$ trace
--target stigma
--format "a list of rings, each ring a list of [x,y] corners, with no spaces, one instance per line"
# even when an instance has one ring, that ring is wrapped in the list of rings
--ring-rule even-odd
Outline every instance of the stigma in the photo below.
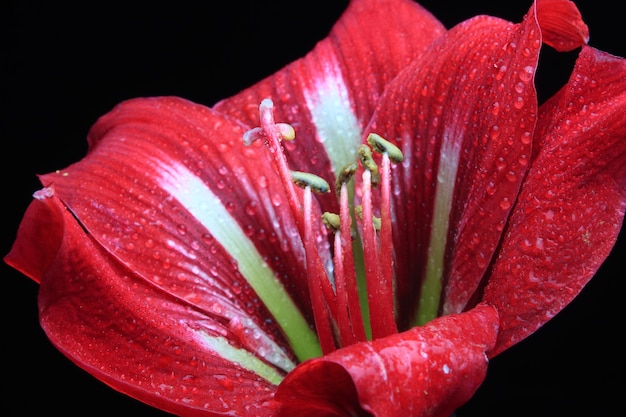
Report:
[[[336,173],[333,189],[326,180],[313,173],[291,170],[288,166],[281,141],[295,139],[296,131],[290,124],[274,122],[273,103],[270,99],[264,99],[259,106],[261,126],[247,131],[243,137],[244,144],[249,145],[260,139],[269,149],[287,196],[305,250],[307,280],[316,331],[324,354],[355,343],[385,337],[397,332],[394,306],[395,302],[390,184],[392,163],[402,162],[403,156],[398,147],[376,133],[370,133],[358,149],[358,159],[348,164]],[[327,194],[334,190],[339,204],[339,213],[321,212],[313,201],[318,194]],[[322,224],[327,228],[330,244],[320,246],[318,229]]]

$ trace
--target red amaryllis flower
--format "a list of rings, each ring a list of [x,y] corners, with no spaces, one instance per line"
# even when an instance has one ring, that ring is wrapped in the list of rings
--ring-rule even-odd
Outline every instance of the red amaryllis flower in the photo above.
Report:
[[[626,152],[624,119],[626,62],[585,45],[588,31],[571,1],[536,1],[520,24],[482,15],[446,31],[430,14],[411,1],[354,1],[329,35],[310,54],[249,89],[208,109],[178,98],[135,99],[121,104],[98,121],[89,134],[89,156],[68,168],[41,177],[44,188],[35,193],[7,262],[40,283],[40,320],[52,342],[73,361],[109,385],[158,408],[182,415],[385,415],[447,416],[466,401],[483,381],[488,360],[532,333],[572,300],[599,267],[613,245],[624,215]],[[582,47],[568,85],[539,108],[533,79],[542,42],[562,51]],[[370,30],[372,20],[386,32]]]

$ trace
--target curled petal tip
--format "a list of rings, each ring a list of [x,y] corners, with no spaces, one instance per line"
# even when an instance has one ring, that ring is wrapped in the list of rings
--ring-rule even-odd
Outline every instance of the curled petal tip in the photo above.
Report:
[[[575,4],[569,0],[540,0],[536,1],[537,19],[541,29],[544,43],[554,48],[560,52],[566,52],[574,49],[586,44],[589,40],[589,30]]]

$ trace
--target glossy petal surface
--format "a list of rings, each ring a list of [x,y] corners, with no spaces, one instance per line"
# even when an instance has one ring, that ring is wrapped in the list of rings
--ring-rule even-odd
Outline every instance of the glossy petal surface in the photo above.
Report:
[[[250,399],[258,407],[271,396],[272,388],[295,363],[276,321],[252,288],[256,279],[266,276],[262,284],[281,286],[279,277],[305,275],[298,271],[302,247],[292,236],[274,234],[294,228],[291,216],[285,214],[285,199],[266,165],[263,152],[244,148],[241,139],[244,128],[206,108],[178,98],[139,99],[123,103],[99,120],[90,133],[90,156],[65,170],[41,177],[45,187],[24,219],[22,240],[6,261],[41,282],[40,306],[42,323],[52,341],[75,361],[119,389],[166,410],[244,408],[241,395],[260,393],[262,398]],[[238,253],[239,247],[223,240],[220,224],[244,242],[250,233],[257,245],[240,247],[247,253]],[[284,286],[283,291],[271,308],[290,298]],[[264,238],[281,243],[267,246],[258,231],[265,230]],[[262,259],[290,261],[264,264]],[[42,265],[29,263],[31,258],[42,259]],[[44,243],[30,248],[28,241]],[[223,396],[210,394],[224,389]],[[256,250],[259,261],[249,255]],[[293,284],[288,289],[297,297]],[[150,363],[162,364],[151,369]],[[124,346],[138,346],[129,351]]]
[[[408,231],[397,235],[394,244],[400,301],[400,318],[412,317],[419,294],[419,284],[433,274],[442,275],[445,285],[445,313],[462,311],[482,279],[493,255],[524,175],[531,150],[531,140],[537,113],[536,93],[532,83],[539,52],[540,39],[538,27],[531,15],[523,24],[515,25],[496,18],[481,16],[460,24],[441,38],[418,60],[404,70],[390,86],[381,100],[372,123],[368,128],[396,141],[405,155],[403,163],[395,166],[394,178],[395,218],[399,229]]]
[[[321,358],[305,362],[288,375],[277,391],[276,399],[286,405],[281,415],[296,415],[304,417],[341,416],[362,416],[391,417],[400,415],[410,417],[447,417],[459,406],[469,399],[484,379],[487,368],[487,352],[493,348],[498,329],[498,316],[495,310],[488,306],[482,305],[464,314],[447,316],[437,319],[422,327],[416,327],[408,331],[370,342],[356,344]]]
[[[579,292],[595,273],[612,248],[622,225],[626,203],[626,61],[584,46],[568,85],[542,107],[537,136],[537,150],[506,232],[504,241],[483,300],[495,306],[501,314],[502,327],[496,352],[500,352],[527,336],[565,307]]]
[[[388,83],[408,64],[429,46],[432,41],[444,33],[443,25],[416,2],[404,0],[365,0],[351,2],[347,10],[335,25],[327,38],[317,44],[309,54],[240,93],[216,104],[214,108],[251,126],[259,126],[257,106],[263,98],[270,98],[274,101],[276,121],[291,123],[297,131],[296,142],[284,144],[293,169],[316,173],[332,183],[336,173],[348,163],[356,160],[357,148],[362,139],[362,130],[369,120],[377,101]],[[330,210],[337,211],[336,198],[332,195],[321,201]]]

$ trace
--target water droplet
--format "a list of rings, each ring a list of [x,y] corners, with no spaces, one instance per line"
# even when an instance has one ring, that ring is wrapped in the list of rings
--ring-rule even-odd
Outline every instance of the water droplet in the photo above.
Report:
[[[497,139],[500,135],[501,132],[500,131],[499,126],[495,125],[493,125],[490,130],[489,135],[491,138],[492,139]]]
[[[511,206],[511,202],[509,198],[508,197],[504,197],[500,202],[499,204],[502,209],[505,210],[509,209]]]
[[[499,102],[494,102],[492,105],[492,114],[497,116],[498,115],[500,111],[500,107]]]
[[[228,174],[228,170],[223,164],[218,170],[219,174],[224,175]]]
[[[498,80],[502,79],[505,74],[508,68],[506,65],[501,65],[498,70],[498,72],[496,75],[496,80]]]
[[[534,73],[534,67],[530,66],[527,66],[523,68],[523,69],[519,74],[519,78],[524,82],[528,82],[532,80]]]
[[[180,225],[177,225],[177,232],[181,235],[185,236],[187,232],[187,228],[186,225],[182,224],[178,224]]]
[[[511,182],[515,182],[517,179],[517,174],[513,171],[508,171],[506,174],[506,178]]]
[[[205,243],[210,244],[214,242],[214,237],[210,234],[206,233],[202,235],[202,239]]]
[[[486,189],[486,191],[488,195],[494,195],[497,189],[495,183],[492,181],[491,181],[487,184]]]
[[[527,131],[523,133],[522,134],[520,138],[520,139],[523,144],[530,144],[532,139],[532,133]]]
[[[518,96],[513,103],[513,105],[516,109],[520,109],[523,108],[524,104],[524,100],[523,97],[519,96]]]
[[[525,85],[523,82],[519,82],[514,86],[514,90],[518,93],[522,93],[524,91]]]
[[[148,248],[152,248],[154,245],[154,241],[151,239],[147,239],[144,243],[145,247]]]
[[[271,200],[272,204],[276,207],[279,207],[282,203],[282,197],[278,194],[275,193],[271,195]]]
[[[526,166],[528,163],[528,156],[525,154],[521,154],[518,159],[518,163],[522,166]]]
[[[250,200],[245,206],[245,211],[249,216],[253,216],[257,213],[258,209],[258,205],[256,201],[254,200]]]
[[[258,177],[257,180],[259,187],[263,188],[267,188],[268,184],[268,181],[266,176],[262,175]]]

